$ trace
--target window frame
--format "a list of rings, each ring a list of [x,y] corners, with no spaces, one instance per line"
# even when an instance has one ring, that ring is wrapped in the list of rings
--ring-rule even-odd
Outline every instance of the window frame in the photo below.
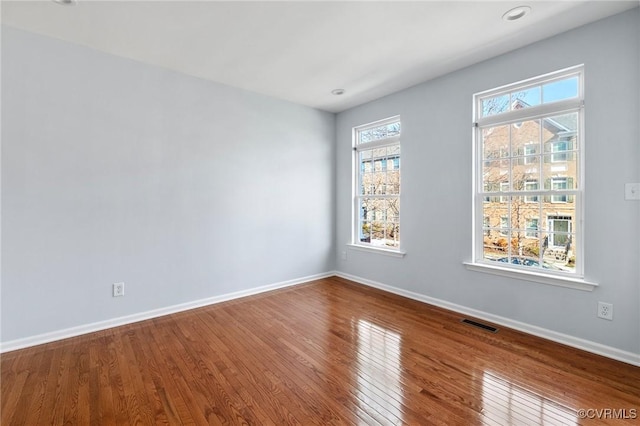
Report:
[[[380,199],[397,197],[401,206],[402,179],[401,171],[402,167],[401,152],[402,123],[400,114],[380,120],[357,126],[352,129],[352,148],[353,154],[352,165],[352,232],[351,241],[348,245],[354,249],[401,257],[406,253],[402,249],[402,231],[399,238],[397,247],[382,245],[378,245],[361,241],[359,237],[361,224],[360,209],[360,200],[364,198],[376,198]],[[399,171],[399,177],[397,194],[360,194],[361,176],[359,156],[359,152],[390,146],[398,146],[400,149],[399,160],[393,159],[393,168],[389,168],[387,163],[384,172]],[[361,132],[395,123],[400,123],[400,134],[367,142],[359,142],[359,136]],[[401,230],[401,208],[400,206],[397,216],[394,221]],[[375,172],[375,165],[372,158],[372,167]],[[386,163],[389,158],[385,158]]]
[[[465,263],[468,269],[561,286],[590,291],[598,284],[584,280],[584,178],[585,163],[584,128],[584,65],[579,65],[474,94],[473,99],[473,193],[472,260]],[[529,120],[541,119],[571,113],[578,113],[577,135],[575,142],[580,149],[571,151],[573,155],[577,155],[577,182],[575,188],[562,192],[575,201],[575,225],[572,231],[576,236],[576,249],[577,253],[575,271],[558,271],[539,268],[527,268],[507,263],[499,265],[484,258],[484,213],[483,206],[488,196],[483,189],[482,168],[483,170],[482,130],[502,125],[510,125]],[[577,76],[577,97],[539,104],[521,109],[510,109],[504,112],[482,116],[482,101],[554,82],[572,78]],[[539,186],[537,191],[511,191],[505,194],[500,193],[501,197],[518,196],[539,197],[540,200],[553,195],[550,189]],[[537,233],[550,231],[540,228],[539,220]]]

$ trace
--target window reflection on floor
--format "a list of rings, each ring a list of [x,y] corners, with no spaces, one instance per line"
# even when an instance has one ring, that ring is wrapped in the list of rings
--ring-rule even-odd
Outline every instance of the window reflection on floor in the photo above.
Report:
[[[484,425],[502,425],[506,424],[515,425],[577,425],[576,412],[569,408],[544,397],[489,372],[483,372],[482,394]]]
[[[360,408],[366,412],[374,418],[384,418],[386,423],[392,422],[397,424],[402,422],[402,413],[403,393],[400,381],[400,362],[401,338],[399,334],[365,320],[358,320],[357,325],[358,340],[357,355],[357,384],[356,395],[359,401]]]

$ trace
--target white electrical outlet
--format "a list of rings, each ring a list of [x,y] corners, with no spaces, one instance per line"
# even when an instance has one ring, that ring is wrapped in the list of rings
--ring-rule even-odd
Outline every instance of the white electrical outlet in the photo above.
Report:
[[[613,320],[613,305],[609,303],[602,302],[598,302],[598,309],[597,316],[600,318],[608,320]]]
[[[124,296],[124,282],[119,282],[121,283],[114,283],[112,288],[113,290],[113,297],[117,297]]]
[[[341,259],[343,260],[347,260],[347,251],[345,250],[344,249],[341,253]]]

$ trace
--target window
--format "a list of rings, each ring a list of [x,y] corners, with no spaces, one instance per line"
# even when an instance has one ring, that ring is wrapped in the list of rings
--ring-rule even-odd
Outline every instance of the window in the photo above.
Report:
[[[500,186],[500,192],[504,193],[509,191],[509,182],[501,182],[499,188]],[[507,196],[501,196],[500,198],[500,202],[504,203],[507,202],[509,197]]]
[[[527,191],[536,191],[539,189],[537,180],[528,180],[524,182],[524,190]],[[538,196],[527,196],[524,200],[528,203],[534,203],[538,202]]]
[[[553,191],[560,192],[567,189],[568,181],[566,177],[557,177],[551,179],[551,188]],[[567,194],[561,195],[555,195],[551,196],[551,203],[566,203],[568,199]]]
[[[526,228],[525,237],[528,238],[538,238],[538,225],[539,221],[538,218],[531,218],[526,220]]]
[[[582,276],[583,268],[582,226],[579,219],[582,215],[583,173],[583,156],[581,151],[583,120],[583,67],[579,66],[474,95],[475,161],[474,185],[476,189],[474,205],[475,231],[473,247],[474,265],[492,265],[510,269],[535,271],[547,275]],[[499,224],[498,232],[487,234],[488,223]]]
[[[508,216],[501,216],[500,219],[500,234],[503,235],[508,235],[510,226],[509,225],[509,220]]]
[[[550,142],[551,156],[551,162],[565,162],[571,159],[570,158],[572,147],[572,142],[570,139],[562,138],[558,140]]]
[[[490,224],[490,217],[486,216],[483,219],[483,224],[484,234],[485,236],[489,236],[491,235]]]
[[[570,241],[571,237],[571,230],[572,216],[567,216],[552,215],[548,217],[549,229],[548,247],[557,248],[565,248]]]
[[[355,179],[356,183],[354,201],[354,234],[353,243],[357,245],[396,250],[400,249],[400,139],[401,125],[399,117],[395,117],[388,119],[354,128],[354,147]]]

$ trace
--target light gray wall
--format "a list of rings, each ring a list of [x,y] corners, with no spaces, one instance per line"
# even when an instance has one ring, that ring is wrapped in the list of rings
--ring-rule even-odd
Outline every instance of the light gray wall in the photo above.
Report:
[[[348,260],[337,259],[337,269],[342,272],[507,318],[635,353],[640,353],[640,202],[624,200],[624,182],[640,182],[639,82],[639,14],[637,9],[560,35],[339,114],[337,120],[336,252],[347,250]],[[472,186],[472,94],[581,63],[585,63],[586,176],[585,247],[586,277],[601,284],[592,293],[500,277],[467,270],[461,262],[471,260]],[[406,256],[401,259],[346,249],[351,237],[351,127],[399,114],[402,120],[402,164],[401,237]],[[597,300],[614,303],[614,322],[604,321],[596,317]]]
[[[5,27],[2,35],[2,342],[16,339],[322,273],[333,269],[335,122],[334,115],[100,53],[93,50]],[[122,298],[111,298],[111,283],[125,281],[127,294]]]

